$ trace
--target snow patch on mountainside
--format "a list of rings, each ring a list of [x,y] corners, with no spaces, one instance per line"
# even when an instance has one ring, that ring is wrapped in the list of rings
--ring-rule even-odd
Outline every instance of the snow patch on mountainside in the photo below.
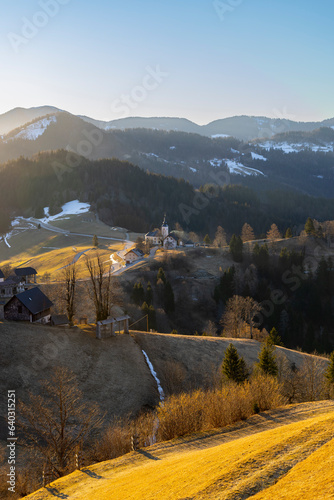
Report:
[[[310,143],[294,143],[290,144],[286,142],[277,143],[270,141],[266,141],[265,143],[259,144],[260,147],[268,151],[271,149],[276,149],[274,150],[281,149],[285,153],[296,153],[310,148],[313,152],[333,152],[333,144],[319,145],[314,144]]]
[[[225,134],[213,134],[215,135],[211,135],[212,140],[213,139],[218,138],[227,138],[232,136]]]
[[[56,116],[52,116],[50,117],[44,118],[34,123],[29,125],[23,129],[17,134],[14,137],[10,138],[12,140],[20,138],[20,139],[31,140],[36,140],[39,136],[43,135],[47,128],[52,122],[56,122],[57,120]]]
[[[258,145],[262,148],[268,151],[271,149],[280,149],[285,153],[289,153],[298,152],[298,149],[294,149],[293,145],[286,143],[275,143],[268,141],[266,142]]]
[[[219,159],[215,158],[211,160],[209,160],[209,163],[212,165],[210,166],[216,167],[220,167],[222,163],[225,160],[221,160]]]
[[[246,176],[254,176],[265,175],[259,170],[244,166],[244,165],[234,160],[224,160],[226,165],[228,168],[230,173],[232,174]]]
[[[254,175],[252,176],[265,175],[261,171],[253,168],[247,167],[240,163],[235,160],[227,159],[219,159],[215,158],[211,160],[209,160],[210,165],[216,168],[222,166],[223,162],[224,162],[228,169],[231,174],[247,176]]]
[[[254,160],[258,160],[267,161],[267,157],[266,159],[264,156],[251,152],[252,158]]]

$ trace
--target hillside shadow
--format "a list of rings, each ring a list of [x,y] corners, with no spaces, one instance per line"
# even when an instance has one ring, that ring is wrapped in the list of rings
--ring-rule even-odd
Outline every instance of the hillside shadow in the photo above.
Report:
[[[103,476],[101,476],[92,471],[88,469],[80,469],[81,472],[91,477],[91,478],[98,479],[104,479]]]
[[[162,459],[159,459],[161,458],[156,457],[144,450],[137,450],[137,454],[138,453],[144,456],[149,459],[157,461]]]
[[[53,496],[57,498],[64,499],[68,499],[69,497],[69,496],[63,493],[62,493],[56,488],[48,486],[46,486],[45,489]]]

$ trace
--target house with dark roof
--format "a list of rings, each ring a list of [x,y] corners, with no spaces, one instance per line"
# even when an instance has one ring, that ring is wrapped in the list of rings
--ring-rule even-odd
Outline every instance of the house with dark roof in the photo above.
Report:
[[[4,306],[4,319],[11,321],[28,321],[32,323],[36,322],[45,323],[49,323],[51,316],[51,308],[53,304],[43,292],[38,287],[34,287],[13,296]]]
[[[54,326],[68,326],[69,324],[69,322],[67,317],[65,314],[61,314],[57,315],[52,314],[51,319],[51,325]]]
[[[140,249],[134,248],[124,254],[124,258],[126,265],[128,265],[143,258],[143,253]]]
[[[15,269],[15,275],[23,279],[24,283],[28,284],[29,283],[36,283],[36,278],[37,272],[34,268],[30,267],[25,267],[27,268],[19,268]]]
[[[160,245],[162,237],[161,236],[161,231],[158,229],[156,229],[153,231],[148,232],[145,236],[145,241],[153,245]]]
[[[25,291],[24,284],[21,277],[13,275],[12,275],[5,279],[6,280],[0,282],[0,300],[3,299],[7,299],[18,293]]]

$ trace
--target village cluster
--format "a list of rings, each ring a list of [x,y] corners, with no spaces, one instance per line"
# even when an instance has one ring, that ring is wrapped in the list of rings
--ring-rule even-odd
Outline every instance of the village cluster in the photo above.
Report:
[[[15,269],[13,274],[6,278],[0,268],[0,320],[17,321],[28,321],[32,323],[53,324],[58,325],[67,323],[66,316],[51,315],[52,302],[40,289],[36,284],[36,279],[37,271],[31,267],[20,267]],[[161,246],[167,250],[171,250],[177,248],[177,246],[195,246],[194,242],[180,237],[176,231],[169,233],[169,227],[165,215],[161,228],[147,233],[145,236],[145,242],[152,246]],[[142,259],[144,255],[140,249],[136,248],[132,248],[123,255],[124,264],[128,265]],[[127,322],[123,330],[128,330],[128,318],[117,318],[117,325],[111,325],[114,329],[117,327],[120,319]],[[100,331],[97,338],[101,338]]]

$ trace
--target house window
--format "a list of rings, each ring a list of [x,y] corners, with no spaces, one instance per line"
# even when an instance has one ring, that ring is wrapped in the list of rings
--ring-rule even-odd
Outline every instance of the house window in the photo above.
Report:
[[[18,305],[18,313],[21,314],[22,314],[22,305]]]

